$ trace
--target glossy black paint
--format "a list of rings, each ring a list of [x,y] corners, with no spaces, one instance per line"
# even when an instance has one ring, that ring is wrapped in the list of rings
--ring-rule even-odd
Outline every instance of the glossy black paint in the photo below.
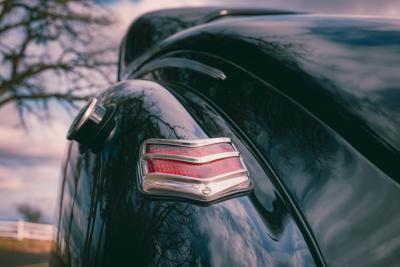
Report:
[[[55,253],[66,266],[194,265],[209,266],[313,266],[397,266],[400,261],[400,235],[399,138],[399,122],[400,72],[398,38],[400,34],[399,20],[304,15],[241,17],[206,19],[216,12],[185,10],[181,17],[198,15],[195,23],[183,32],[157,36],[168,23],[153,24],[146,33],[155,42],[138,49],[125,41],[120,68],[123,79],[145,79],[157,82],[130,81],[119,83],[102,95],[104,105],[117,105],[117,126],[114,136],[99,155],[88,153],[78,157],[77,145],[71,145],[65,162],[60,207],[59,233]],[[145,199],[138,193],[136,185],[136,164],[139,146],[146,138],[200,138],[229,136],[242,153],[255,184],[252,195],[231,199],[205,208],[190,203]],[[134,24],[128,34],[128,39],[141,36]],[[147,15],[146,19],[157,21],[160,12]],[[160,26],[151,37],[156,24]],[[125,53],[131,53],[128,61]]]
[[[355,147],[399,183],[400,179],[400,141],[399,99],[400,95],[397,90],[400,85],[400,68],[398,44],[400,40],[400,21],[395,19],[360,18],[306,15],[280,15],[278,16],[262,16],[218,21],[193,28],[172,36],[161,42],[155,49],[151,49],[131,62],[126,69],[128,73],[133,73],[150,60],[172,51],[187,50],[207,53],[221,57],[253,73],[296,102],[345,138]]]
[[[187,8],[163,10],[151,12],[141,16],[131,24],[128,31],[121,44],[120,55],[120,60],[118,74],[118,79],[121,79],[123,75],[126,71],[127,65],[150,49],[156,49],[160,42],[164,39],[172,35],[188,28],[203,24],[223,18],[236,17],[244,17],[262,15],[295,14],[295,12],[285,10],[267,9],[237,9],[217,7],[199,7],[197,8]]]
[[[253,151],[257,151],[275,170],[310,225],[329,265],[376,266],[396,266],[399,261],[400,244],[397,239],[400,233],[397,223],[400,219],[399,194],[399,133],[400,93],[398,40],[400,35],[398,20],[365,18],[327,17],[307,15],[292,16],[275,16],[233,20],[205,25],[174,36],[161,43],[159,50],[130,63],[133,70],[137,67],[148,72],[147,79],[177,83],[202,94],[221,109],[243,133],[242,137],[254,145]],[[152,71],[143,62],[156,56],[164,60],[171,57],[195,60],[223,71],[227,78],[221,81],[203,77],[199,72],[186,68],[163,67]],[[176,94],[182,97],[187,89]],[[196,106],[194,101],[187,106]]]
[[[145,266],[152,265],[171,266],[182,265],[219,266],[227,264],[231,266],[253,266],[272,265],[313,266],[314,261],[300,232],[282,200],[275,191],[265,172],[251,153],[242,143],[226,123],[212,109],[208,112],[215,120],[219,120],[218,128],[206,133],[171,93],[155,83],[135,80],[117,84],[100,97],[105,106],[114,105],[119,106],[116,113],[117,127],[114,135],[99,156],[89,152],[79,157],[75,143],[71,148],[64,178],[64,198],[59,229],[57,254],[61,256],[67,266]],[[210,136],[230,136],[237,147],[242,152],[257,188],[252,195],[230,199],[207,207],[198,206],[190,203],[147,199],[140,194],[137,187],[137,173],[136,164],[139,152],[139,145],[147,138],[169,138],[192,139],[206,138]]]
[[[223,81],[212,80],[199,73],[186,69],[167,68],[155,70],[147,75],[147,79],[155,79],[183,85],[185,89],[176,89],[176,94],[185,99],[196,118],[204,118],[204,108],[198,105],[200,96],[207,99],[231,119],[230,123],[241,133],[241,139],[248,144],[260,160],[271,166],[292,198],[293,203],[305,217],[328,265],[337,266],[396,266],[399,260],[399,252],[400,245],[397,240],[400,230],[397,223],[400,219],[398,204],[400,200],[399,187],[392,179],[380,170],[353,148],[349,143],[295,103],[290,100],[261,80],[255,79],[252,75],[225,62],[208,58],[208,62],[225,71],[227,79]],[[269,176],[277,188],[281,186]],[[204,56],[196,56],[200,60]],[[181,55],[190,57],[187,53]]]

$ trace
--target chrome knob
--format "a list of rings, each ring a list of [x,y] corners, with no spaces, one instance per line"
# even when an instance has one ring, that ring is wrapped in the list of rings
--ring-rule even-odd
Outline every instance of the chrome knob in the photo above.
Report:
[[[68,131],[67,136],[67,140],[73,140],[77,141],[80,145],[80,152],[83,153],[90,148],[95,152],[98,152],[101,147],[101,145],[105,143],[115,125],[115,122],[113,118],[114,111],[115,109],[113,107],[107,108],[100,104],[96,98],[92,98],[89,102],[78,114],[72,123]]]

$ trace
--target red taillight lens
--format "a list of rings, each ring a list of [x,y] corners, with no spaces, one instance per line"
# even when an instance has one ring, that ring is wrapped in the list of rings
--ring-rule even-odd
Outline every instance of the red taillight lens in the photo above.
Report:
[[[194,140],[175,140],[153,139],[147,140],[143,145],[141,151],[140,169],[141,171],[140,187],[142,192],[152,195],[165,195],[178,197],[189,198],[201,201],[209,201],[237,193],[242,193],[251,190],[252,186],[251,180],[249,179],[247,170],[239,153],[228,138],[214,138],[216,139]]]
[[[150,144],[146,146],[146,153],[151,154],[160,154],[177,155],[197,157],[201,157],[209,155],[214,154],[229,152],[233,152],[234,148],[230,144],[226,143],[216,144],[208,145],[200,147],[192,147],[172,146],[164,145]]]
[[[239,171],[245,171],[245,169],[238,157],[233,157],[229,158],[221,159],[206,163],[194,163],[186,162],[164,159],[149,159],[148,161],[149,173],[171,174],[172,175],[187,176],[197,178],[201,178],[205,179],[228,173]]]

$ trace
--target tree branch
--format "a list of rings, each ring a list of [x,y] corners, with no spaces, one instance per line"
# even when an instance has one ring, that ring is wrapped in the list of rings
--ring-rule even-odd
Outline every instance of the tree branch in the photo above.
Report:
[[[97,91],[106,87],[113,81],[111,73],[116,70],[116,54],[117,46],[113,39],[109,37],[109,30],[113,20],[109,11],[93,0],[85,1],[75,1],[71,0],[53,1],[33,0],[29,1],[13,0],[3,0],[0,4],[0,59],[2,63],[0,70],[0,107],[13,102],[21,115],[25,111],[38,114],[38,110],[47,111],[48,107],[47,102],[51,99],[55,99],[64,106],[74,106],[75,101],[84,101]]]

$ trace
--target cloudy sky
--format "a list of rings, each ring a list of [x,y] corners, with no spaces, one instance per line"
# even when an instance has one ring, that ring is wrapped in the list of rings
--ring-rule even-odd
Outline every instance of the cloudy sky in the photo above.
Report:
[[[51,110],[58,115],[57,120],[53,120],[52,125],[43,125],[43,123],[33,116],[26,117],[28,124],[26,130],[22,129],[18,123],[19,119],[13,107],[10,105],[0,109],[0,219],[18,219],[18,214],[16,208],[17,204],[23,204],[28,203],[40,209],[44,214],[44,221],[51,221],[53,217],[54,203],[57,192],[57,186],[58,182],[60,161],[65,145],[64,137],[66,132],[66,128],[70,120],[66,113],[57,109],[56,105]]]
[[[44,214],[44,221],[53,222],[55,204],[58,188],[60,169],[60,162],[66,145],[65,134],[72,118],[56,105],[52,105],[51,110],[53,117],[51,124],[44,124],[32,115],[27,117],[28,129],[25,131],[19,127],[17,114],[11,105],[0,109],[0,219],[15,220],[19,218],[16,208],[18,204],[29,203],[39,208]],[[334,0],[271,0],[267,1],[255,0],[253,6],[258,6],[333,14],[351,14],[389,16],[400,16],[400,0]],[[198,0],[169,0],[115,1],[103,0],[102,2],[114,12],[118,20],[114,38],[120,40],[130,22],[136,17],[151,10],[184,6],[202,6],[207,5],[240,6],[243,0],[232,0],[228,1],[216,0],[212,1]]]

